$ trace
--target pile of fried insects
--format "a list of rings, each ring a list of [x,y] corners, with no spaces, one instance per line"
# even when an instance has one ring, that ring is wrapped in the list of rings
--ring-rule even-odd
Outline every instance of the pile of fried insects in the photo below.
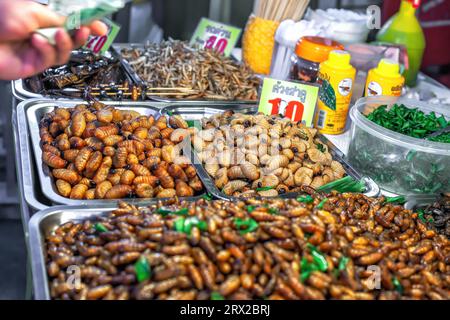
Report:
[[[140,208],[121,202],[118,209],[96,219],[78,223],[68,222],[46,237],[46,256],[51,298],[56,299],[176,299],[180,300],[235,299],[450,299],[450,242],[446,237],[427,227],[417,214],[388,202],[383,198],[369,198],[361,194],[338,194],[334,192],[325,196],[315,193],[288,200],[247,200],[234,203],[202,199],[194,203],[176,201]],[[80,268],[81,284],[73,289],[68,283],[66,269],[74,264]]]

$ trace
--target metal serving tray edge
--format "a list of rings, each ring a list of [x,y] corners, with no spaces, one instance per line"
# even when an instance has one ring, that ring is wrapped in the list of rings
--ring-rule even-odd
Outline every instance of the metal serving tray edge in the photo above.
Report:
[[[235,106],[227,104],[220,106],[215,106],[211,107],[207,106],[198,106],[193,108],[179,104],[164,107],[160,112],[164,115],[169,113],[181,115],[185,120],[199,120],[206,115],[211,115],[222,112],[227,110],[231,110],[244,113],[257,113],[257,107],[255,106],[241,105]],[[348,175],[358,180],[363,180],[366,186],[366,190],[363,194],[369,197],[377,197],[380,193],[380,188],[370,177],[363,176],[359,173],[345,160],[344,155],[335,145],[324,136],[319,133],[318,137],[328,148],[334,159],[342,164]],[[235,201],[241,198],[227,196],[216,187],[214,182],[205,169],[203,165],[198,158],[194,148],[190,153],[192,157],[191,160],[196,168],[197,172],[208,192],[216,198],[229,201]],[[291,198],[295,196],[295,193],[292,193],[284,195],[279,195],[280,198]]]
[[[119,58],[126,72],[127,72],[134,82],[139,84],[144,85],[146,82],[140,78],[140,77],[129,63],[129,61],[123,58],[121,54],[122,49],[138,48],[144,48],[146,45],[142,43],[117,43],[112,45],[111,50],[112,54]],[[190,103],[215,104],[227,104],[231,105],[248,104],[254,104],[258,101],[238,100],[207,100],[195,99],[191,100],[175,99],[166,98],[155,96],[150,96],[149,99],[154,101],[166,103],[170,104],[190,102]]]
[[[45,236],[57,227],[69,221],[79,221],[103,215],[117,208],[117,206],[56,206],[57,207],[48,208],[37,213],[31,218],[28,228],[29,236],[29,252],[31,260],[31,265],[33,278],[34,298],[37,300],[50,300],[50,295],[45,260]]]
[[[37,200],[35,187],[39,184],[43,194],[48,200],[57,205],[109,205],[118,201],[116,200],[74,200],[62,197],[56,192],[54,183],[48,173],[48,167],[41,163],[42,151],[39,145],[40,139],[38,126],[41,116],[55,106],[55,101],[46,99],[36,99],[23,102],[18,106],[19,137],[21,150],[21,164],[23,174],[25,199],[29,205],[38,210],[42,210],[49,207]],[[121,102],[111,101],[107,101],[107,105],[118,107],[121,109],[136,110],[143,114],[158,114],[161,104],[154,102],[131,102],[125,101]],[[153,203],[158,200],[164,200],[166,199],[121,199],[136,205],[147,205]],[[58,106],[67,107],[72,107],[78,104],[84,104],[87,102],[72,100],[70,101],[57,101]],[[32,173],[32,151],[39,181],[34,181]],[[200,196],[188,198],[181,198],[180,200],[194,201],[202,197]],[[30,137],[32,145],[30,147]]]

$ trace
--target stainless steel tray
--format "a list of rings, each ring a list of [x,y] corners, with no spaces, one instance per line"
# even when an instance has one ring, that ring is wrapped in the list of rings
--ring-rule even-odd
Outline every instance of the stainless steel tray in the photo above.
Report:
[[[112,45],[112,52],[116,57],[120,59],[124,68],[134,82],[143,86],[145,86],[146,82],[140,78],[140,77],[134,70],[127,60],[122,57],[121,53],[122,49],[128,49],[133,48],[140,49],[145,48],[145,44],[129,43],[118,43]],[[216,100],[194,99],[174,99],[156,96],[149,96],[149,99],[160,102],[169,103],[171,104],[179,102],[183,103],[188,101],[192,103],[197,103],[226,104],[232,105],[241,104],[254,104],[258,101],[238,100]]]
[[[41,94],[37,94],[27,90],[24,86],[24,82],[22,79],[18,79],[20,80],[11,81],[11,85],[13,96],[20,101],[24,101],[28,99],[34,99],[38,98],[42,99],[46,98]]]
[[[109,205],[117,203],[117,200],[74,200],[63,197],[58,194],[52,179],[49,175],[49,168],[41,162],[42,152],[39,144],[40,140],[39,133],[39,122],[44,114],[51,111],[56,104],[55,101],[49,100],[29,100],[19,104],[18,109],[19,136],[21,151],[21,164],[24,182],[24,193],[27,203],[32,207],[38,210],[41,210],[53,205]],[[120,109],[134,110],[146,115],[157,114],[162,105],[157,103],[143,102],[105,102],[109,105],[114,106]],[[145,205],[153,202],[158,199],[122,199],[137,205]],[[63,107],[73,107],[78,104],[83,104],[83,101],[58,101],[57,105]],[[201,197],[201,195],[196,197],[180,199],[194,201]],[[34,160],[35,166],[31,166]]]
[[[34,298],[37,300],[50,300],[49,285],[46,268],[45,257],[46,257],[45,246],[45,237],[59,226],[70,221],[80,221],[103,215],[115,209],[118,206],[89,206],[89,208],[85,206],[58,206],[41,211],[35,214],[31,219],[28,227],[29,237],[28,244],[33,278]]]
[[[161,111],[162,114],[177,114],[182,116],[187,121],[198,121],[204,117],[208,116],[228,110],[232,110],[238,112],[251,114],[257,112],[257,107],[241,106],[232,106],[226,105],[211,107],[204,106],[190,107],[179,105],[173,105],[165,107]],[[365,183],[366,187],[365,195],[369,197],[377,197],[380,193],[380,188],[371,178],[363,176],[356,171],[345,159],[343,153],[332,143],[324,136],[318,133],[318,138],[327,146],[334,159],[342,164],[348,175],[358,180],[362,179]],[[216,198],[231,201],[235,201],[240,198],[227,196],[216,187],[214,182],[207,172],[198,158],[194,149],[190,153],[192,156],[192,161],[197,170],[199,176],[210,194]],[[282,198],[290,198],[294,196],[294,193],[278,196]]]

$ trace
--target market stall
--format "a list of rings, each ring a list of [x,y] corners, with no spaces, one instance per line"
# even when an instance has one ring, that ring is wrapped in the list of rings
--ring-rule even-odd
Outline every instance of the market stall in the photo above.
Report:
[[[50,69],[37,76],[12,82],[15,98],[20,102],[12,108],[22,219],[26,228],[35,299],[174,299],[178,300],[269,299],[450,299],[450,218],[449,205],[450,179],[449,108],[444,106],[450,90],[419,74],[417,87],[407,90],[402,73],[402,47],[370,46],[375,53],[381,47],[383,52],[369,71],[355,61],[355,54],[312,20],[289,24],[285,20],[301,20],[309,2],[285,1],[277,8],[268,1],[260,1],[244,32],[242,52],[221,46],[218,34],[231,41],[234,32],[214,22],[201,33],[201,22],[191,44],[173,39],[159,44],[114,44],[103,56],[77,50],[66,66]],[[293,47],[282,41],[282,30],[301,27]],[[418,100],[425,89],[434,92],[426,104]],[[73,273],[80,275],[75,285],[66,280]],[[357,34],[352,43],[365,43],[364,35]],[[394,52],[398,60],[386,59],[386,51]],[[203,48],[195,43],[204,36]],[[351,22],[358,26],[360,15]]]

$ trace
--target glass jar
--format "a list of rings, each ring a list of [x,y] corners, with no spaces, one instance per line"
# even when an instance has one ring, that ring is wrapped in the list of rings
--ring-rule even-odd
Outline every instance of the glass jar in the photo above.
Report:
[[[327,60],[330,52],[333,50],[343,50],[345,46],[335,41],[321,37],[311,36],[301,38],[296,47],[295,52],[291,59],[292,63],[290,75],[290,79],[310,83],[316,83],[318,78],[319,67],[321,63]]]

